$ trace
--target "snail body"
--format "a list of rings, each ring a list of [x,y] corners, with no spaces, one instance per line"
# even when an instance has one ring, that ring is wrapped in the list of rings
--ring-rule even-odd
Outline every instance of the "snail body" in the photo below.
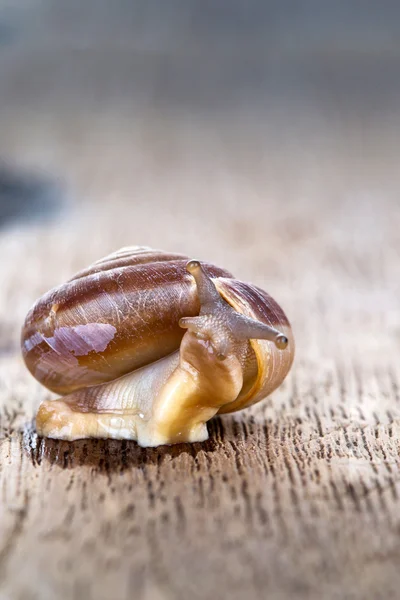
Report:
[[[206,423],[217,413],[234,412],[259,401],[279,386],[288,372],[293,361],[294,343],[290,325],[283,311],[268,294],[253,285],[236,280],[227,271],[207,263],[191,260],[182,255],[163,252],[143,247],[124,248],[95,263],[64,284],[50,291],[37,301],[27,316],[22,331],[22,353],[28,369],[44,386],[63,397],[42,402],[36,418],[38,435],[69,440],[90,437],[124,439],[134,439],[142,446],[201,441],[208,438]]]

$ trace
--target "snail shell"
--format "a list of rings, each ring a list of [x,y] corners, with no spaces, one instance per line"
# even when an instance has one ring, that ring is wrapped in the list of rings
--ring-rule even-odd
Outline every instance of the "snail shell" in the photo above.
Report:
[[[25,362],[32,375],[50,390],[65,397],[44,401],[39,408],[36,423],[38,434],[50,437],[71,440],[88,437],[106,437],[137,440],[142,447],[186,441],[202,441],[208,437],[206,423],[214,414],[237,411],[259,401],[279,386],[287,374],[293,361],[294,343],[290,325],[283,311],[267,293],[253,285],[236,280],[227,271],[207,263],[188,261],[188,257],[141,247],[128,247],[101,259],[62,285],[50,291],[37,301],[27,316],[22,331],[22,351]]]

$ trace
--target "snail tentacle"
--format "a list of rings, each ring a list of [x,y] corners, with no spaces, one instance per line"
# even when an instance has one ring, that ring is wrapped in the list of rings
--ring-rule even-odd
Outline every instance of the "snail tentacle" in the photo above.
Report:
[[[237,312],[221,297],[212,280],[206,273],[199,261],[192,260],[187,263],[187,269],[195,279],[201,307],[199,317],[182,317],[179,322],[180,327],[188,329],[201,339],[209,339],[217,352],[218,358],[225,359],[227,353],[240,342],[245,342],[251,339],[261,339],[273,341],[278,349],[286,349],[288,342],[287,337],[274,328],[268,325]]]

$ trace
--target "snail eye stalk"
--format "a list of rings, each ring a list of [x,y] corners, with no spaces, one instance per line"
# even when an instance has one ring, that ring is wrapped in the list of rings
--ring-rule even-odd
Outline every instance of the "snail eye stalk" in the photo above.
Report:
[[[179,322],[180,327],[188,329],[201,339],[209,339],[213,346],[219,358],[224,359],[234,346],[241,342],[247,341],[251,339],[262,339],[272,341],[278,349],[283,350],[288,346],[288,338],[277,330],[263,323],[241,314],[234,310],[220,295],[212,280],[204,270],[201,263],[196,260],[192,260],[187,263],[187,271],[194,277],[200,302],[200,313],[198,317],[182,317]]]

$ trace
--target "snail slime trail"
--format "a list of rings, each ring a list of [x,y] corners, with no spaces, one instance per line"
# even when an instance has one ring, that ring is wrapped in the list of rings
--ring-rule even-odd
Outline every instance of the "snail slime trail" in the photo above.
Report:
[[[32,375],[50,390],[60,395],[60,399],[43,401],[35,418],[38,435],[59,439],[107,438],[136,440],[142,447],[204,440],[208,437],[206,422],[216,414],[238,411],[263,399],[279,386],[289,371],[294,358],[294,342],[290,324],[281,308],[266,292],[251,284],[239,281],[224,269],[177,254],[135,246],[122,249],[98,261],[40,298],[28,313],[22,331],[22,351],[25,362]]]

